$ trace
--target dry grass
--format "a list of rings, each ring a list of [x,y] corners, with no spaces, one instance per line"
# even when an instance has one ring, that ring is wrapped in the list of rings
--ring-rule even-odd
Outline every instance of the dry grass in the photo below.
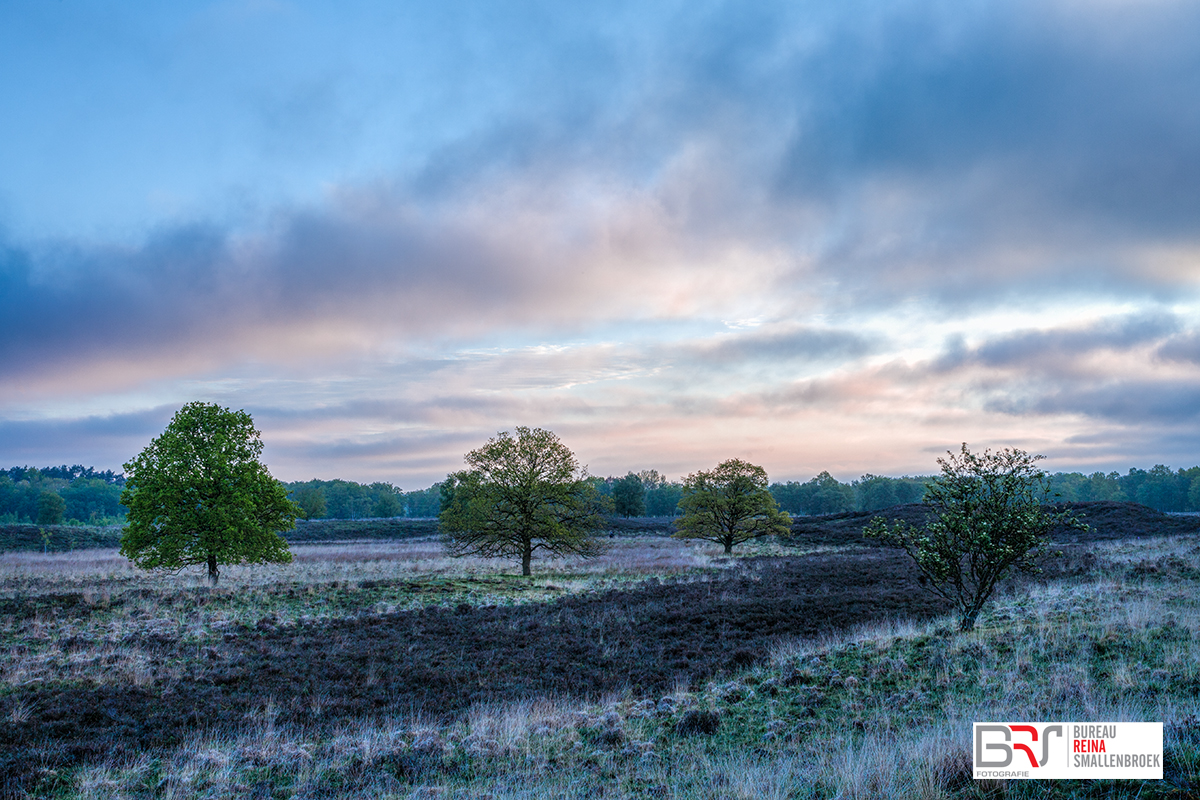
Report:
[[[436,538],[292,545],[293,563],[285,565],[222,566],[221,585],[242,588],[287,583],[324,583],[333,581],[400,580],[431,576],[467,576],[513,572],[513,560],[450,557]],[[0,553],[0,597],[34,593],[54,593],[113,583],[140,588],[202,588],[208,585],[204,567],[191,568],[175,573],[147,573],[135,567],[115,549],[43,554],[27,552]],[[534,577],[557,576],[630,576],[669,575],[731,564],[731,560],[721,556],[719,546],[664,537],[619,537],[607,540],[608,550],[603,557],[594,559],[534,556]],[[737,556],[774,554],[782,551],[778,545],[763,542],[743,546]]]

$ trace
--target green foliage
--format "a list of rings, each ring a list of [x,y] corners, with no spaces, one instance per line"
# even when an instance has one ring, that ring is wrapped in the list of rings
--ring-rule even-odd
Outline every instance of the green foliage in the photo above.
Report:
[[[651,490],[665,486],[670,483],[665,476],[660,473],[655,469],[646,469],[638,472],[637,476],[646,490]]]
[[[733,545],[768,535],[787,534],[792,520],[786,512],[781,512],[767,487],[767,475],[764,468],[736,459],[720,463],[714,470],[693,473],[685,480],[679,505],[684,515],[676,522],[676,537],[706,540],[722,544],[726,553],[731,553]]]
[[[440,490],[437,485],[425,490],[403,492],[391,483],[377,482],[368,485],[346,480],[312,480],[285,484],[290,498],[302,508],[306,519],[359,519],[400,517],[431,517],[437,515]]]
[[[479,554],[488,557],[520,557],[523,575],[531,575],[531,555],[538,549],[560,555],[596,556],[603,550],[594,535],[602,524],[606,503],[571,452],[552,432],[518,426],[515,437],[504,431],[464,457],[471,469],[451,474],[441,486],[440,523],[448,550],[455,555]]]
[[[319,519],[298,521],[295,528],[282,534],[289,543],[297,543],[372,540],[401,540],[419,537],[430,537],[438,534],[437,520],[394,518],[354,520]]]
[[[602,478],[594,476],[589,478],[599,493],[612,500],[615,513],[627,518],[644,516],[659,517],[674,517],[678,511],[678,503],[682,495],[682,483],[670,482],[654,468],[628,473],[624,478]]]
[[[37,524],[42,525],[56,525],[62,522],[66,506],[65,502],[61,496],[55,492],[48,490],[43,490],[39,496],[37,504]]]
[[[654,468],[638,471],[637,476],[641,481],[644,491],[645,515],[653,517],[674,517],[678,512],[678,505],[683,493],[683,485],[679,482],[672,482]]]
[[[124,476],[111,472],[113,470],[97,471],[92,467],[85,467],[81,465],[68,466],[63,465],[56,467],[44,467],[39,469],[30,467],[13,467],[3,471],[14,482],[44,480],[53,480],[65,485],[81,478],[100,480],[109,484],[122,485]]]
[[[323,488],[319,486],[304,485],[290,493],[290,499],[300,507],[300,516],[306,520],[321,519],[327,517],[327,504]]]
[[[855,494],[855,508],[859,511],[874,511],[900,505],[920,502],[925,492],[925,479],[908,477],[896,478],[874,475],[867,473],[851,484]]]
[[[1049,485],[1052,495],[1065,502],[1114,501],[1125,501],[1129,499],[1125,494],[1121,486],[1121,476],[1116,471],[1109,473],[1097,472],[1087,475],[1080,473],[1058,473],[1048,476]]]
[[[375,516],[375,508],[383,494],[395,494],[395,489],[389,484],[366,485],[340,479],[330,480],[314,479],[306,482],[296,482],[285,484],[291,499],[309,512],[307,518],[361,519]]]
[[[36,470],[25,470],[19,480],[14,481],[11,477],[0,478],[0,500],[3,504],[2,510],[13,515],[13,522],[25,521],[36,524],[38,517],[38,505],[43,491],[55,488],[49,481],[41,477]]]
[[[999,580],[1012,569],[1036,573],[1036,560],[1045,550],[1049,532],[1058,525],[1087,529],[1070,511],[1053,512],[1046,504],[1050,492],[1046,474],[1035,465],[1042,457],[1014,448],[974,455],[964,442],[959,453],[948,452],[948,458],[938,458],[942,473],[930,482],[924,501],[933,513],[933,521],[920,530],[901,521],[890,527],[878,516],[864,530],[864,535],[903,548],[917,565],[931,590],[955,604],[961,614],[961,630],[972,630],[978,614]]]
[[[678,506],[683,494],[683,485],[678,482],[664,482],[652,488],[648,488],[646,492],[646,512],[648,516],[661,517],[668,517],[675,516],[678,512]]]
[[[403,495],[389,483],[378,482],[370,485],[376,494],[372,509],[372,518],[389,518],[403,516],[404,510]]]
[[[76,477],[69,485],[57,490],[65,502],[65,519],[89,523],[101,523],[124,516],[124,510],[119,501],[123,485],[107,481],[101,478]]]
[[[370,517],[375,498],[369,487],[355,482],[337,479],[317,482],[323,491],[327,502],[327,517],[340,519],[357,519]]]
[[[642,516],[646,513],[645,494],[645,488],[639,475],[630,472],[625,477],[613,482],[612,493],[615,513],[625,517],[637,517]]]
[[[438,517],[440,511],[441,488],[440,484],[435,484],[427,489],[404,492],[405,517],[420,518]]]
[[[11,523],[37,523],[42,512],[38,505],[53,504],[45,511],[60,522],[65,520],[71,524],[105,524],[118,521],[125,513],[119,502],[124,478],[109,471],[100,472],[77,465],[38,469],[27,467],[15,467],[0,471],[0,520]],[[53,510],[58,502],[50,498],[43,500],[42,496],[47,492],[58,495],[66,503],[60,517]],[[41,516],[42,524],[47,524],[47,517]]]
[[[853,510],[855,501],[855,491],[853,487],[839,482],[825,470],[806,483],[790,482],[783,484],[776,483],[770,487],[771,493],[781,508],[792,513],[814,515],[838,513]]]
[[[127,478],[121,501],[129,510],[121,541],[121,553],[143,569],[178,569],[206,563],[210,580],[215,586],[219,573],[218,564],[285,563],[292,561],[285,540],[277,533],[293,528],[299,509],[287,499],[286,491],[259,460],[264,446],[249,414],[243,411],[234,412],[212,404],[191,402],[176,413],[165,431],[124,467]]]
[[[842,513],[853,510],[872,511],[903,504],[920,502],[924,494],[926,478],[904,476],[897,478],[867,474],[850,484],[841,483],[825,470],[804,484],[792,481],[772,484],[769,488],[781,508],[794,514],[815,515]]]
[[[1200,474],[1200,467],[1174,470],[1160,463],[1149,470],[1131,468],[1125,476],[1115,471],[1106,474],[1101,472],[1084,475],[1080,473],[1057,473],[1048,477],[1052,492],[1063,501],[1083,502],[1108,500],[1136,502],[1164,512],[1200,511]]]
[[[1189,471],[1181,470],[1174,472],[1168,467],[1160,464],[1137,476],[1139,479],[1132,495],[1140,503],[1164,511],[1184,511],[1187,505],[1188,495],[1192,476]]]
[[[828,471],[822,471],[807,484],[812,487],[807,503],[810,514],[828,514],[845,512],[853,509],[854,503],[854,493],[852,488],[838,481]]]
[[[867,473],[852,484],[856,495],[858,510],[864,510],[871,511],[889,508],[900,504],[897,495],[895,483],[892,479]]]

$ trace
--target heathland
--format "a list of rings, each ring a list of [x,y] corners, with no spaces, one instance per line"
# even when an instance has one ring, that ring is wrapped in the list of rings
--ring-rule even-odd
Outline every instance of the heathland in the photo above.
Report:
[[[788,537],[742,545],[728,558],[719,546],[670,539],[667,520],[615,520],[602,558],[538,560],[532,579],[518,576],[512,562],[447,558],[429,522],[309,522],[293,534],[294,564],[225,569],[220,587],[206,586],[201,571],[151,575],[135,570],[111,548],[4,553],[0,564],[0,796],[95,797],[794,797],[1195,796],[1200,786],[1200,519],[1168,516],[1123,502],[1079,505],[1094,530],[1062,536],[1041,575],[1010,580],[986,608],[974,633],[958,633],[943,603],[922,588],[908,557],[861,538],[868,513],[800,519]],[[1166,731],[1165,781],[1067,784],[975,782],[970,777],[970,722],[985,719],[1162,720]],[[922,509],[910,505],[887,513],[913,519]]]

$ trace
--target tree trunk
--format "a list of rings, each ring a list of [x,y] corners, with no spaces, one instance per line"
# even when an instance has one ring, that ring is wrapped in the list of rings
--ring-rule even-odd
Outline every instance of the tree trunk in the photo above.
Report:
[[[724,546],[724,553],[728,555],[732,553],[733,542],[732,539],[727,539],[723,542]]]
[[[960,623],[960,632],[969,632],[973,630],[978,615],[981,607],[976,606],[969,609],[964,613]]]
[[[219,571],[216,554],[210,553],[207,560],[208,570],[208,576],[211,586],[215,587],[218,583]]]
[[[527,542],[522,554],[522,576],[531,576],[531,564],[532,548]]]

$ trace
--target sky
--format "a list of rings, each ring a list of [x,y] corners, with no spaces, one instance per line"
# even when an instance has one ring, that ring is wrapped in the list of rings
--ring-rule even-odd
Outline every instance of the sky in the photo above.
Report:
[[[339,478],[423,489],[464,465],[463,454],[517,424],[553,430],[593,475],[655,468],[673,479],[735,457],[765,466],[772,480],[934,473],[945,450],[1015,447],[1045,455],[1046,470],[1091,472],[1200,464],[1200,4],[1187,0],[767,0],[585,3],[562,0],[108,2],[7,0],[0,12],[0,466],[78,464],[119,470],[193,400],[250,411],[265,443],[264,461],[279,480]]]

